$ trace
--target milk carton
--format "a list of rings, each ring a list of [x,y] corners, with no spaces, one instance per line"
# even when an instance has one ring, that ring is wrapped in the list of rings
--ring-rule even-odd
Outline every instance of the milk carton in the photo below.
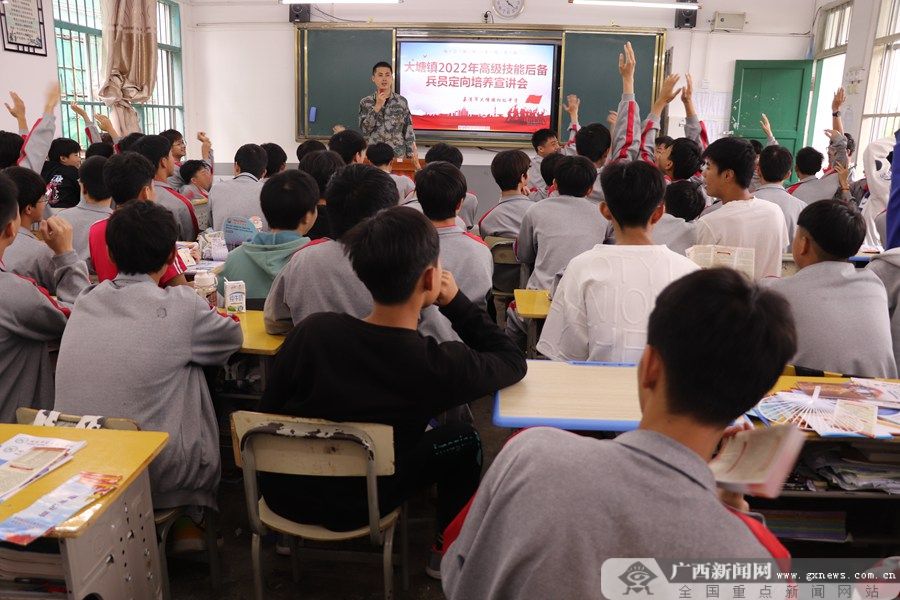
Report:
[[[246,286],[244,281],[230,281],[226,280],[224,284],[225,307],[227,314],[232,314],[240,312],[246,312]]]

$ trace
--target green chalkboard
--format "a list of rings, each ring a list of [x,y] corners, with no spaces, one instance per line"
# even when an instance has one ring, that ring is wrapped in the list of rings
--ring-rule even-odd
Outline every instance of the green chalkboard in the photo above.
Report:
[[[301,31],[300,84],[298,131],[301,137],[331,137],[333,125],[340,123],[351,129],[358,129],[358,112],[359,102],[362,97],[374,93],[374,86],[371,81],[371,68],[377,61],[393,62],[394,29],[310,29]],[[315,121],[309,121],[311,107],[315,109]]]
[[[657,75],[661,70],[661,51],[658,34],[567,32],[564,37],[562,73],[560,95],[560,107],[564,103],[567,94],[576,94],[581,100],[579,119],[582,125],[594,122],[605,123],[609,110],[615,110],[621,98],[621,77],[618,70],[618,57],[626,42],[631,42],[637,63],[635,77],[635,94],[643,119],[649,111],[656,92]],[[568,125],[566,113],[560,108],[562,135]]]

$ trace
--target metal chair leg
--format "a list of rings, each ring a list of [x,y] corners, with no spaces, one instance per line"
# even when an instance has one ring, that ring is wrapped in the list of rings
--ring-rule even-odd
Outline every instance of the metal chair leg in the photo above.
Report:
[[[400,531],[401,539],[401,575],[403,590],[408,592],[409,588],[409,559],[408,536],[408,525],[409,513],[407,504],[405,502],[401,511]]]
[[[206,508],[206,520],[205,535],[209,560],[210,576],[210,581],[213,591],[218,591],[221,584],[221,568],[220,555],[217,541],[218,517],[217,512],[209,508]]]
[[[169,534],[174,523],[178,519],[177,513],[174,517],[160,524],[160,526],[157,530],[157,534],[159,539],[158,548],[160,563],[161,584],[163,600],[171,600],[171,592],[167,564],[166,547]]]
[[[389,529],[384,532],[383,557],[384,582],[385,600],[393,600],[393,594],[393,540],[396,527],[396,522]]]
[[[251,551],[252,565],[254,577],[255,600],[264,600],[263,587],[263,580],[261,568],[261,536],[256,533],[252,533]]]
[[[295,536],[288,536],[291,555],[292,578],[295,583],[299,582],[300,578],[299,539]]]

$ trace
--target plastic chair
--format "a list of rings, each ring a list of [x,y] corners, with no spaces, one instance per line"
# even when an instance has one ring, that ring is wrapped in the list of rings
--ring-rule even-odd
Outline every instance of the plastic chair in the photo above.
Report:
[[[16,410],[17,423],[54,427],[67,427],[87,429],[104,429],[134,431],[140,430],[136,421],[127,418],[92,416],[81,416],[65,414],[53,411],[21,407]],[[171,528],[180,516],[185,515],[188,507],[183,506],[158,510],[154,510],[154,521],[157,531],[161,576],[162,592],[164,600],[171,598],[165,549]],[[215,527],[217,520],[213,510],[207,509],[206,543],[209,555],[211,584],[214,590],[218,590],[220,578],[220,558],[218,552]]]
[[[339,423],[316,419],[305,419],[245,411],[232,412],[232,433],[235,440],[235,453],[240,447],[240,461],[244,470],[244,485],[252,538],[251,549],[256,600],[264,600],[264,591],[261,564],[261,539],[267,528],[290,536],[293,581],[299,580],[298,540],[303,539],[325,542],[335,542],[368,537],[373,546],[382,548],[385,598],[393,598],[393,541],[395,529],[403,511],[400,507],[380,517],[376,476],[394,475],[393,429],[383,424]],[[298,523],[274,513],[259,494],[256,475],[259,471],[280,474],[314,476],[366,476],[369,525],[352,531],[336,532],[321,526]],[[401,567],[404,589],[408,586],[407,560],[407,539],[404,520],[401,529]]]

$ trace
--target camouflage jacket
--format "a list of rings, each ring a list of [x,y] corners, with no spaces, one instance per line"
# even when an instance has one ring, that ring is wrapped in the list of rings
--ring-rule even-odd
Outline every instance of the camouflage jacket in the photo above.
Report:
[[[360,102],[359,111],[359,126],[369,144],[383,142],[392,146],[397,156],[412,156],[415,136],[407,100],[398,94],[392,93],[380,111],[375,111],[375,94],[363,98]]]

